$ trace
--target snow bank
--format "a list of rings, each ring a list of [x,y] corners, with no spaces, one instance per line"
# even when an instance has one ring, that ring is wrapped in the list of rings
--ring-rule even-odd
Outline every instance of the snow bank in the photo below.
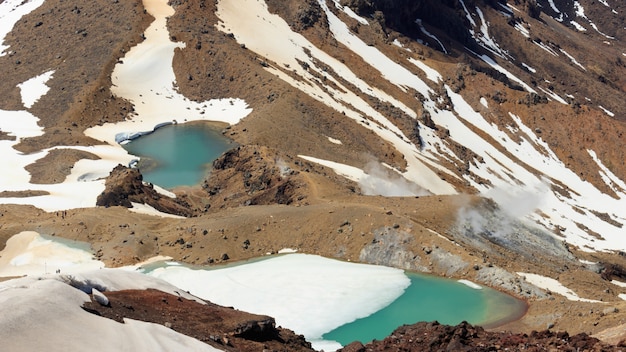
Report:
[[[582,298],[572,291],[563,285],[557,280],[547,277],[536,274],[519,272],[517,274],[524,278],[528,282],[536,286],[550,291],[561,295],[572,301],[579,301],[586,302],[601,303],[601,301],[589,299]]]
[[[391,197],[416,196],[430,195],[431,193],[406,179],[403,175],[390,168],[385,169],[377,162],[371,162],[366,165],[366,171],[349,165],[303,155],[298,155],[300,158],[331,168],[335,173],[359,184],[361,192],[365,195],[379,195]]]
[[[0,282],[0,339],[4,351],[81,351],[95,348],[100,351],[219,351],[210,346],[160,325],[126,319],[124,325],[89,313],[80,308],[83,303],[91,300],[88,295],[94,288],[101,292],[130,289],[142,290],[150,288],[202,302],[195,297],[161,280],[136,272],[134,268],[114,269],[102,269],[104,263],[94,260],[88,251],[65,244],[56,239],[48,239],[34,232],[22,232],[10,238],[0,253],[0,277],[28,275],[23,278]],[[53,274],[49,273],[58,269],[62,272]]]
[[[73,273],[88,270],[98,269],[104,267],[104,263],[100,261],[94,260],[92,254],[82,249],[70,247],[64,244],[50,238],[46,238],[35,232],[31,231],[25,231],[11,237],[6,243],[5,247],[0,253],[0,277],[4,277],[28,275],[40,275],[53,272],[59,270],[63,273]]]
[[[458,280],[458,282],[463,284],[473,289],[480,290],[483,288],[479,285],[471,281],[463,279],[460,280]]]
[[[148,274],[169,282],[200,297],[221,305],[230,306],[246,311],[274,316],[278,325],[294,330],[297,334],[302,334],[317,347],[323,334],[349,322],[369,315],[383,308],[400,296],[411,282],[402,270],[378,266],[343,262],[312,255],[298,254],[289,254],[257,262],[214,270],[194,270],[181,266],[168,267],[156,269]]]
[[[18,85],[18,89],[19,87],[23,104],[27,108],[31,108],[34,104],[37,101],[51,89],[45,84],[52,76],[55,70],[51,70],[40,75],[32,78]]]
[[[129,210],[136,213],[155,216],[162,217],[178,219],[185,219],[185,217],[172,214],[166,213],[159,211],[151,206],[146,204],[131,202],[132,206]]]
[[[80,305],[91,300],[87,294],[54,278],[32,278],[29,277],[0,282],[0,308],[3,312],[0,318],[0,339],[4,351],[82,351],[95,349],[102,351],[220,351],[195,339],[178,333],[161,325],[126,319],[124,324],[86,312]]]

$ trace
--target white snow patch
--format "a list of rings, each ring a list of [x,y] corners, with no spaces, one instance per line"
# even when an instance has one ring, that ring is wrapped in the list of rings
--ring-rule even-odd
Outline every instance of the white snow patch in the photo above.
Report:
[[[534,68],[530,66],[525,63],[522,62],[521,65],[527,70],[532,73],[536,73],[536,69],[534,69]]]
[[[574,7],[576,16],[581,17],[587,19],[586,15],[585,14],[584,8],[578,1],[574,1]]]
[[[176,194],[157,185],[152,184],[153,188],[157,193],[173,199],[177,198]],[[145,185],[145,182],[144,183]]]
[[[482,288],[481,286],[471,281],[465,279],[461,279],[457,281],[473,289],[481,290]]]
[[[337,139],[327,136],[327,138],[330,142],[334,144],[341,145],[343,144],[341,140]]]
[[[92,301],[88,294],[69,285],[68,276],[51,276],[14,279],[0,283],[0,308],[3,313],[0,317],[0,338],[3,342],[3,349],[10,351],[79,351],[93,350],[95,345],[98,351],[111,352],[126,350],[131,351],[202,351],[213,352],[219,350],[198,340],[181,334],[162,325],[126,319],[123,324],[90,313],[81,308],[84,302]],[[122,283],[125,289],[145,289],[158,282],[158,286],[171,288],[171,285],[144,275],[115,270],[102,276],[104,270],[92,271],[83,282],[89,285],[108,277],[115,284]]]
[[[168,213],[162,212],[149,205],[141,203],[131,202],[132,208],[127,209],[130,211],[141,214],[161,217],[168,218],[181,219],[185,219],[185,217]]]
[[[277,325],[292,329],[298,334],[302,334],[318,349],[322,340],[322,335],[344,324],[369,315],[383,308],[400,296],[411,283],[402,270],[378,266],[343,262],[312,255],[298,254],[289,254],[257,262],[214,270],[194,270],[181,266],[156,269],[148,274],[165,280],[195,295],[214,303],[258,314],[265,314],[275,317]]]
[[[517,83],[527,91],[533,93],[537,92],[533,89],[522,80],[501,66],[493,59],[486,55],[481,55],[474,53],[475,55],[493,68],[500,72],[504,74],[511,80]]]
[[[164,122],[170,122],[174,118],[181,122],[210,119],[235,124],[252,111],[242,99],[218,99],[202,102],[191,101],[179,93],[175,86],[175,77],[172,66],[175,49],[184,47],[184,43],[170,41],[166,23],[168,17],[174,14],[174,9],[163,0],[144,0],[146,9],[155,19],[145,32],[145,40],[133,48],[126,54],[121,63],[116,65],[112,74],[113,87],[112,91],[115,95],[129,100],[134,104],[136,116],[124,122],[93,127],[85,131],[86,135],[116,146],[115,136],[119,133],[134,131],[139,132],[150,131],[157,125]]]
[[[288,248],[284,248],[278,251],[279,254],[284,254],[297,253],[297,251],[296,249]]]
[[[626,294],[622,293],[620,293],[619,295],[618,293],[618,298],[623,299],[621,300],[626,300]]]
[[[559,56],[557,52],[554,49],[547,45],[542,42],[541,43],[534,41],[532,42],[534,43],[552,55],[556,57],[558,57]]]
[[[584,32],[588,30],[577,22],[573,20],[569,22],[579,31],[582,32]]]
[[[480,102],[484,107],[489,108],[487,99],[485,97],[481,97],[480,100]]]
[[[611,117],[614,117],[615,115],[615,114],[602,106],[599,106],[600,109],[604,111],[604,113]]]
[[[615,285],[619,286],[620,287],[625,287],[626,289],[626,283],[624,282],[619,281],[615,280],[611,280],[610,282]]]
[[[615,175],[612,171],[608,169],[593,150],[587,149],[588,154],[590,155],[600,170],[599,173],[603,181],[619,196],[623,196],[626,192],[626,182],[625,182]]]
[[[561,13],[559,9],[556,6],[554,2],[554,0],[548,0],[549,4],[553,11],[555,11],[557,13]]]
[[[436,83],[443,80],[443,78],[439,72],[433,69],[422,61],[423,60],[418,60],[411,58],[407,60],[422,70],[426,75],[427,79],[428,79]]]
[[[495,55],[502,58],[511,58],[508,52],[500,48],[496,41],[490,36],[489,31],[489,24],[486,20],[482,11],[479,7],[475,7],[476,12],[480,19],[481,23],[480,28],[480,32],[476,33],[472,28],[470,32],[480,45],[491,52]]]
[[[288,83],[308,94],[313,98],[343,113],[391,144],[404,155],[408,165],[404,177],[434,193],[443,194],[456,194],[453,186],[440,178],[431,168],[438,168],[437,164],[420,156],[420,151],[404,134],[401,130],[368,103],[318,66],[323,63],[331,66],[338,75],[352,84],[361,92],[392,104],[414,118],[418,115],[411,109],[390,95],[364,82],[342,63],[315,47],[302,36],[292,31],[284,20],[278,16],[269,13],[265,3],[249,0],[241,0],[236,6],[231,2],[220,0],[218,4],[217,16],[223,21],[218,24],[218,29],[234,34],[238,42],[245,44],[247,48],[265,57],[274,62],[289,63],[296,75],[302,79],[297,79],[271,67],[266,68]],[[351,32],[346,25],[330,11],[325,1],[319,0],[320,5],[327,15],[330,29],[335,38],[380,72],[381,76],[405,91],[410,87],[427,97],[431,91],[428,85],[406,68],[390,59],[376,48],[369,46]],[[340,89],[335,89],[328,85],[323,88],[318,76],[311,74],[310,69],[332,81]],[[267,40],[259,40],[258,32],[266,33]],[[309,64],[309,70],[302,69],[298,61]]]
[[[540,90],[547,95],[549,99],[554,100],[561,103],[561,104],[568,105],[568,102],[556,93],[548,89],[546,89],[542,87],[538,87],[539,91]]]
[[[527,281],[532,284],[536,286],[564,296],[569,300],[573,301],[577,301],[598,303],[602,303],[601,301],[589,299],[582,298],[572,291],[563,285],[557,280],[547,277],[536,274],[519,272],[517,274],[523,277]]]
[[[71,273],[102,268],[105,264],[100,261],[94,260],[91,253],[81,249],[73,248],[49,238],[42,237],[39,233],[32,231],[25,231],[11,237],[7,240],[5,248],[0,253],[0,277],[6,277],[28,275],[40,275],[53,272],[59,270],[63,273]]]
[[[524,36],[524,37],[529,38],[530,38],[530,33],[528,29],[522,24],[518,22],[516,22],[514,28]]]
[[[370,162],[366,165],[364,170],[351,166],[327,160],[301,155],[297,155],[301,158],[333,169],[337,174],[342,176],[359,184],[361,192],[365,195],[380,195],[389,197],[416,196],[429,195],[429,192],[404,178],[401,174],[392,169],[381,167],[379,163],[374,161]]]
[[[471,14],[467,8],[463,0],[459,0],[463,8],[466,15],[466,17],[472,26],[472,27],[476,27],[476,23],[473,18]]]
[[[129,51],[122,64],[116,65],[113,73],[114,93],[133,102],[138,115],[122,123],[99,126],[84,131],[86,135],[109,143],[90,147],[74,146],[59,146],[30,154],[19,153],[13,147],[23,138],[43,135],[43,129],[37,125],[38,118],[25,111],[0,111],[0,129],[15,137],[15,141],[0,141],[0,152],[3,156],[4,169],[0,176],[0,191],[46,191],[47,195],[28,197],[0,197],[0,204],[29,204],[47,211],[53,211],[95,206],[97,197],[104,189],[104,179],[117,164],[127,164],[135,158],[115,142],[116,134],[151,130],[159,123],[170,121],[174,117],[186,121],[212,119],[235,124],[251,111],[241,99],[222,99],[199,103],[188,100],[176,91],[173,71],[171,66],[174,50],[183,44],[170,42],[166,26],[166,17],[174,13],[173,9],[167,5],[165,0],[146,0],[144,6],[156,19],[146,31],[146,40]],[[25,167],[44,157],[53,149],[71,149],[84,151],[97,155],[100,160],[80,160],[73,166],[72,171],[61,183],[47,184],[30,184],[30,176]],[[54,72],[49,71],[21,85],[24,104],[28,107],[45,93],[45,82]],[[8,26],[10,18],[33,5],[42,3],[38,1],[22,2],[8,0],[0,4],[0,27]]]
[[[31,108],[34,104],[51,89],[46,84],[49,79],[51,79],[54,72],[54,70],[50,70],[38,76],[32,78],[24,82],[17,85],[20,90],[22,101],[26,108]]]
[[[559,50],[568,57],[572,62],[573,63],[578,66],[585,71],[586,71],[586,68],[581,64],[571,55],[564,50],[562,49]]]
[[[578,1],[574,1],[574,7],[576,15],[579,17],[586,19],[591,27],[597,32],[603,36],[609,39],[615,39],[615,38],[604,33],[599,30],[596,24],[591,21],[585,14],[585,12],[584,8]]]
[[[620,204],[626,196],[624,192],[616,188],[617,198],[605,194],[588,182],[584,181],[561,161],[544,141],[540,138],[514,114],[509,114],[512,120],[509,128],[518,138],[512,139],[510,135],[501,130],[494,124],[488,122],[461,97],[446,86],[446,91],[453,104],[456,114],[449,111],[435,109],[432,102],[426,102],[425,107],[430,111],[433,121],[450,132],[450,138],[465,145],[482,158],[480,162],[471,163],[470,172],[482,178],[489,178],[494,186],[487,187],[477,182],[474,178],[467,176],[466,180],[487,197],[494,197],[492,189],[503,190],[507,193],[523,195],[519,197],[495,199],[502,208],[507,209],[510,204],[518,204],[520,199],[533,199],[529,204],[527,219],[540,224],[549,230],[560,228],[568,243],[575,245],[584,250],[607,250],[623,248],[623,233],[614,225],[597,219],[588,209],[601,213],[611,214],[612,219],[617,223],[626,224],[626,210]],[[489,135],[512,156],[505,155],[490,142],[484,140],[476,134],[475,129],[480,130]],[[550,189],[564,183],[571,191],[568,198]],[[579,228],[578,224],[584,224],[592,231],[603,234],[600,241]],[[432,136],[424,134],[425,143],[440,143]],[[540,177],[534,173],[539,171]],[[469,124],[475,128],[468,128]]]
[[[345,13],[350,17],[354,19],[363,25],[369,25],[368,21],[364,18],[358,15],[348,6],[342,6],[338,0],[334,0],[335,6],[339,9],[343,11]]]
[[[355,182],[359,182],[359,180],[365,177],[365,173],[362,169],[348,165],[340,163],[308,156],[302,155],[297,156],[308,161],[316,163],[332,169],[335,173],[348,179]]]
[[[420,28],[421,32],[428,37],[434,40],[438,43],[442,50],[445,54],[449,54],[442,42],[433,34],[428,31],[423,25],[423,23],[421,19],[416,19],[415,22]]]
[[[594,262],[582,259],[579,259],[579,263],[580,262],[587,265],[594,265],[599,263],[595,262]]]

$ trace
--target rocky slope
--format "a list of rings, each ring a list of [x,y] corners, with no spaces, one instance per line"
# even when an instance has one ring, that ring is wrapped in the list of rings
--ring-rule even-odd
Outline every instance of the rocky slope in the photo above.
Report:
[[[397,329],[388,337],[381,341],[375,341],[366,345],[359,343],[353,343],[340,350],[344,352],[385,351],[558,351],[619,351],[623,350],[623,345],[611,346],[583,333],[571,336],[565,332],[557,333],[551,332],[547,330],[538,332],[534,331],[528,334],[523,334],[488,332],[479,327],[475,327],[465,322],[453,327],[433,323],[420,323],[410,326],[404,326]]]
[[[209,303],[204,305],[194,301],[155,290],[130,290],[107,292],[108,305],[102,305],[96,302],[89,302],[84,304],[82,308],[91,313],[111,319],[121,323],[126,318],[161,324],[181,333],[217,347],[224,351],[256,351],[266,349],[277,351],[313,351],[309,345],[302,336],[295,335],[292,331],[276,327],[274,319],[267,316],[259,316],[216,305]]]
[[[167,197],[143,182],[139,170],[119,167],[111,171],[97,205],[53,213],[30,207],[29,200],[47,194],[36,186],[61,184],[81,160],[98,159],[94,154],[73,148],[102,144],[82,132],[90,127],[135,118],[133,103],[113,94],[111,74],[129,49],[146,38],[141,34],[152,20],[141,2],[94,1],[84,5],[48,0],[17,22],[4,41],[10,48],[0,59],[0,115],[23,108],[38,116],[43,135],[15,140],[15,149],[25,153],[46,152],[27,166],[33,188],[0,189],[1,207],[0,246],[14,234],[27,229],[89,242],[99,258],[116,267],[164,254],[194,264],[253,258],[287,247],[347,260],[381,264],[485,283],[529,301],[528,315],[503,327],[521,334],[492,337],[478,328],[428,325],[426,330],[458,339],[441,338],[443,348],[482,344],[521,348],[541,337],[558,344],[570,335],[544,333],[522,336],[549,327],[574,334],[595,333],[621,324],[625,317],[624,288],[612,280],[624,280],[623,229],[625,223],[626,173],[624,139],[626,108],[624,5],[615,1],[473,1],[316,0],[241,2],[232,10],[230,0],[172,0],[175,13],[167,22],[171,40],[186,44],[176,49],[172,65],[176,76],[176,89],[190,99],[243,98],[253,111],[243,120],[223,131],[240,146],[221,156],[200,186],[175,188],[176,198]],[[49,92],[30,108],[24,108],[17,84],[53,69]],[[519,273],[534,273],[554,279],[578,295],[598,302],[581,302],[533,285]],[[159,211],[188,217],[175,220],[127,212],[131,202],[147,204]],[[578,336],[569,346],[594,350],[596,343]],[[0,131],[0,137],[10,142],[15,134]],[[399,349],[392,337],[381,344]],[[119,300],[133,300],[134,291]],[[297,344],[272,348],[302,348]]]

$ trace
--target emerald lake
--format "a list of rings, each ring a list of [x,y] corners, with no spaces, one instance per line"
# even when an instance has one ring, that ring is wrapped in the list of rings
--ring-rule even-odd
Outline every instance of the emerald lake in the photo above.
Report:
[[[156,129],[153,133],[147,134],[133,140],[123,145],[128,152],[141,158],[138,167],[142,173],[144,180],[168,189],[180,186],[189,186],[199,184],[210,169],[211,163],[226,151],[232,148],[236,144],[222,135],[221,130],[208,124],[198,123],[191,124],[173,124]]]
[[[526,312],[526,303],[488,287],[474,288],[455,280],[414,273],[404,273],[410,278],[411,283],[401,296],[386,307],[369,316],[344,325],[323,335],[324,340],[337,341],[344,346],[356,340],[366,344],[374,339],[382,340],[398,327],[404,324],[412,324],[423,321],[427,322],[436,321],[443,324],[455,325],[463,321],[482,326],[493,326],[519,318]]]
[[[200,267],[171,262],[157,262],[142,267],[141,272],[160,278],[197,296],[215,303],[258,314],[274,316],[277,324],[304,335],[313,345],[315,349],[334,350],[353,341],[369,342],[374,339],[383,339],[399,326],[424,321],[438,321],[445,324],[455,324],[465,321],[484,326],[494,326],[520,318],[526,311],[526,303],[496,290],[474,284],[429,275],[405,272],[399,269],[346,262],[306,254],[289,254],[258,258],[253,261],[233,263],[226,266]]]

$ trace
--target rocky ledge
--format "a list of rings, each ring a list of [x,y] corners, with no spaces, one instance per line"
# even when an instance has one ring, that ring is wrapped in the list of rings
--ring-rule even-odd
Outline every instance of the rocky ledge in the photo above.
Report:
[[[122,165],[118,165],[111,172],[105,183],[105,190],[98,196],[96,204],[103,207],[116,206],[122,206],[127,208],[131,208],[133,203],[139,203],[148,205],[162,212],[188,217],[192,216],[193,212],[190,208],[189,204],[184,200],[179,198],[171,198],[163,195],[156,191],[151,183],[143,182],[143,177],[138,169],[129,168]]]
[[[86,302],[82,308],[91,313],[123,323],[125,318],[149,322],[163,325],[185,335],[190,336],[225,351],[314,351],[302,335],[296,335],[293,331],[275,326],[274,318],[266,316],[252,314],[210,303],[204,304],[152,289],[146,290],[128,290],[105,292],[109,305],[103,305],[96,302]]]
[[[480,327],[464,322],[456,326],[442,325],[435,322],[431,323],[420,323],[400,327],[382,341],[374,341],[366,345],[356,342],[348,345],[340,351],[344,352],[413,351],[466,351],[605,351],[622,351],[626,345],[622,341],[616,346],[608,345],[595,338],[583,333],[571,336],[566,332],[554,332],[547,330],[539,332],[534,331],[529,334],[525,334],[505,332],[489,332]]]

